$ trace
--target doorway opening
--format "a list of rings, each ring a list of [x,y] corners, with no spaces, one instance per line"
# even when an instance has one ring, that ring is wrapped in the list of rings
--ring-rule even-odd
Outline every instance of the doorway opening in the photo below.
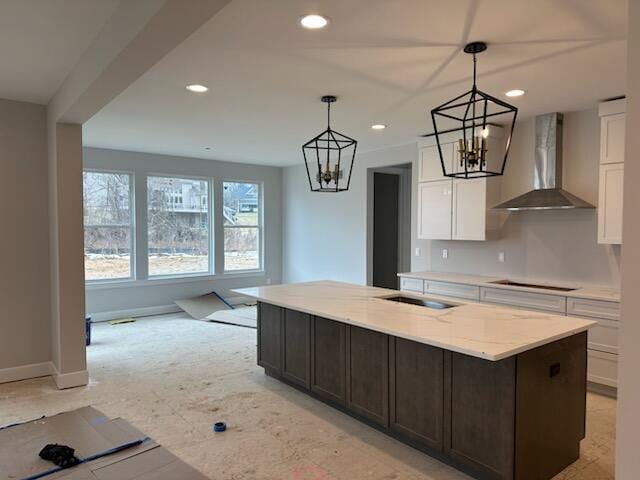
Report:
[[[411,254],[411,183],[412,165],[408,163],[389,167],[372,168],[368,170],[368,239],[367,243],[368,251],[367,283],[373,286],[394,289],[398,289],[399,282],[398,273],[410,270]]]

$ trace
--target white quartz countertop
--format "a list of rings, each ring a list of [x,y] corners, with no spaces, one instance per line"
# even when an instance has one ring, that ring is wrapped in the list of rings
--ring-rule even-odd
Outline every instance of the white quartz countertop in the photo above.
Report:
[[[583,287],[574,285],[570,285],[562,282],[552,282],[518,278],[508,276],[502,277],[498,277],[442,272],[423,271],[419,272],[413,272],[399,273],[398,276],[403,277],[470,285],[491,288],[504,289],[561,296],[572,298],[580,298],[605,301],[620,302],[620,290],[611,288],[601,287]],[[508,280],[525,283],[532,283],[542,285],[549,285],[561,287],[573,288],[574,290],[567,291],[525,287],[491,283],[500,280]]]
[[[597,323],[579,318],[526,311],[497,306],[459,301],[447,301],[456,307],[440,310],[389,301],[381,298],[401,294],[397,291],[330,281],[312,282],[238,289],[232,291],[274,305],[318,316],[488,360],[497,361],[571,335],[585,331]],[[439,298],[426,295],[413,295],[402,291],[403,295],[421,298]]]

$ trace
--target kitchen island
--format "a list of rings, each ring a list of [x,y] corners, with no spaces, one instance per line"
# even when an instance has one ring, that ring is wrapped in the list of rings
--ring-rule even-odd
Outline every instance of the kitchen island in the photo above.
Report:
[[[289,384],[402,441],[480,479],[548,480],[579,458],[580,442],[585,433],[587,332],[593,321],[481,304],[458,302],[336,282],[325,281],[242,289],[235,292],[258,299],[258,363],[271,376]]]

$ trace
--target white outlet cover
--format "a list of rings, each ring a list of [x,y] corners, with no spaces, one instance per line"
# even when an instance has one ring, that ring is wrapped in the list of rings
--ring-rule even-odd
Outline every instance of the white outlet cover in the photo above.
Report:
[[[499,252],[498,255],[498,261],[502,263],[506,262],[505,261],[505,253],[503,252]]]
[[[415,250],[415,256],[420,256],[420,247],[416,247]]]
[[[442,252],[442,257],[443,259],[447,259],[448,257],[448,251],[447,249],[443,249]]]

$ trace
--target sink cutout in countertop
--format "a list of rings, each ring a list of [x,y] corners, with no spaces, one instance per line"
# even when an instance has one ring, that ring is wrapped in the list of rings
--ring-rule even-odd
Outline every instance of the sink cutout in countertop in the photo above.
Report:
[[[507,280],[500,280],[494,281],[488,283],[503,285],[519,287],[533,288],[538,289],[558,291],[563,291],[568,292],[576,290],[576,288],[571,288],[540,284],[532,284]]]
[[[388,297],[377,297],[384,300],[393,301],[397,303],[403,303],[410,304],[427,308],[436,309],[440,310],[454,307],[457,305],[449,304],[433,300],[421,299],[399,295]]]

